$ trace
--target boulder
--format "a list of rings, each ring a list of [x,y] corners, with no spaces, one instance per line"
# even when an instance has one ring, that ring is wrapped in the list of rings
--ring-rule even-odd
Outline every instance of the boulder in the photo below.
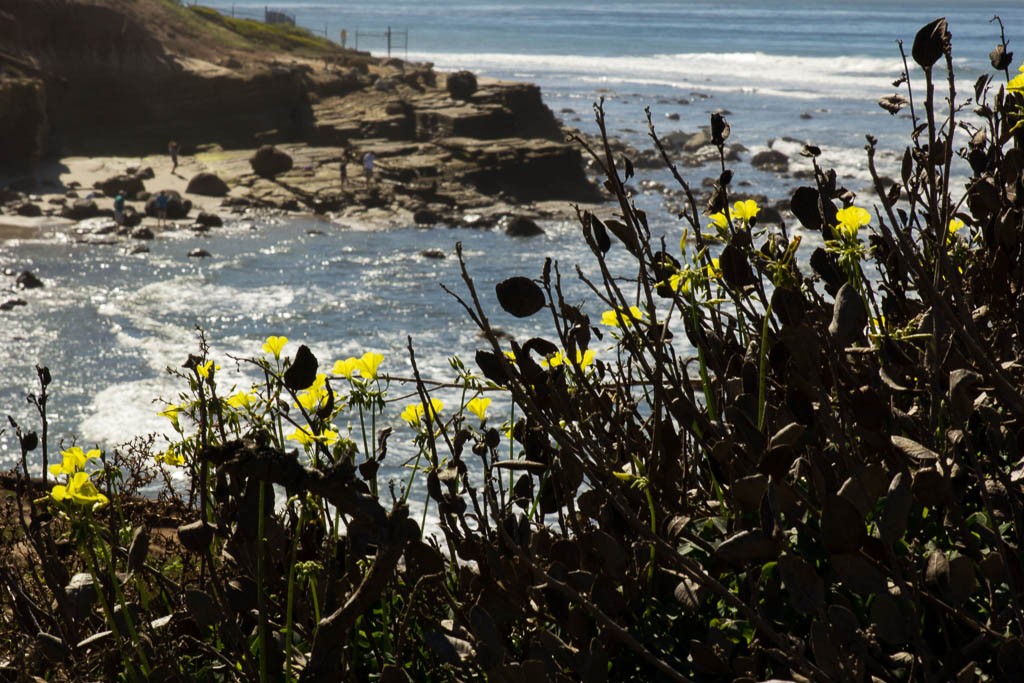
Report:
[[[151,167],[145,167],[135,172],[136,177],[145,180],[153,179],[155,177],[155,173]]]
[[[129,206],[125,208],[122,224],[124,227],[131,228],[140,225],[142,221],[142,214],[133,207]]]
[[[788,157],[783,153],[773,149],[769,149],[758,153],[752,157],[750,162],[753,167],[761,170],[775,172],[784,172],[788,170],[789,164]]]
[[[16,213],[21,216],[30,217],[38,217],[42,215],[42,209],[37,205],[30,202],[26,202],[19,205],[16,210]]]
[[[171,190],[162,190],[165,194],[169,195],[167,214],[167,219],[181,219],[186,217],[192,208],[192,202],[187,199],[183,199],[177,191]],[[158,193],[150,196],[145,205],[145,212],[147,216],[153,217],[157,217],[156,201]]]
[[[143,240],[150,240],[154,239],[154,232],[149,228],[144,226],[140,226],[131,231],[130,236],[132,239]]]
[[[286,153],[279,150],[272,145],[264,145],[258,149],[250,160],[250,164],[254,173],[263,177],[271,178],[280,173],[286,172],[292,169],[293,165],[293,159]]]
[[[200,212],[194,221],[198,224],[207,227],[222,227],[223,221],[219,215],[207,212]]]
[[[413,220],[416,225],[435,225],[440,222],[440,217],[436,212],[428,208],[424,207],[416,210],[413,214]]]
[[[430,259],[438,260],[446,258],[446,254],[443,250],[434,248],[425,249],[420,251],[420,255],[425,258]]]
[[[227,195],[229,191],[228,185],[219,177],[213,173],[203,172],[196,175],[190,180],[186,189],[186,193],[215,197],[222,197]]]
[[[531,237],[545,234],[543,229],[533,220],[524,216],[514,216],[508,218],[505,222],[505,231],[507,235],[515,237]]]
[[[62,216],[76,221],[95,217],[100,214],[99,208],[94,200],[90,198],[78,198],[69,206],[65,206],[61,213]]]
[[[99,190],[105,195],[109,197],[115,197],[120,191],[126,197],[130,198],[136,196],[136,194],[145,190],[144,184],[141,178],[137,175],[121,174],[96,183],[94,187]]]
[[[20,306],[26,306],[28,303],[21,299],[8,299],[0,304],[0,311],[8,311]]]
[[[449,94],[453,99],[462,100],[467,100],[477,91],[478,85],[477,80],[474,74],[468,71],[458,71],[448,75],[447,80],[447,89]]]
[[[189,252],[187,256],[190,258],[207,258],[211,256],[210,252],[204,249],[200,248],[195,248]]]

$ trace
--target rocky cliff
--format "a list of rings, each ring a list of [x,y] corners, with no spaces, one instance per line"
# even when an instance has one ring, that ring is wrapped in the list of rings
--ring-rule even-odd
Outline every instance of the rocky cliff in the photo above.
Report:
[[[538,87],[527,84],[484,83],[449,92],[444,75],[435,74],[430,66],[378,59],[321,41],[282,48],[252,42],[251,35],[263,25],[248,25],[243,33],[226,18],[211,12],[183,7],[170,0],[6,0],[0,13],[0,167],[24,167],[42,155],[142,155],[165,149],[169,140],[180,141],[184,153],[210,143],[227,148],[254,147],[266,142],[301,142],[328,147],[378,147],[387,142],[418,143],[391,157],[389,167],[396,180],[442,178],[445,182],[467,184],[479,192],[519,200],[560,198],[593,199],[597,194],[583,173],[579,152],[565,144],[558,121],[542,101]]]

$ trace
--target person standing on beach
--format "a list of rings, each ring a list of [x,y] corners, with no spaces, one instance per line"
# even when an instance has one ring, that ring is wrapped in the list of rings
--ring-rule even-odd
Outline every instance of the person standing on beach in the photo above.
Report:
[[[155,201],[156,205],[158,222],[158,227],[163,227],[167,217],[167,211],[169,203],[169,196],[165,191],[161,190],[157,196]]]
[[[168,146],[168,151],[171,158],[172,164],[172,174],[175,173],[178,166],[178,158],[179,146],[176,141],[171,141]]]
[[[123,190],[119,190],[116,195],[113,204],[114,216],[115,224],[120,228],[124,223],[124,219],[125,199]]]
[[[347,180],[347,166],[350,161],[350,150],[344,149],[342,154],[339,167],[340,184],[343,189],[345,187]]]
[[[363,166],[365,179],[367,186],[371,183],[374,170],[375,156],[374,151],[367,151],[363,157]]]

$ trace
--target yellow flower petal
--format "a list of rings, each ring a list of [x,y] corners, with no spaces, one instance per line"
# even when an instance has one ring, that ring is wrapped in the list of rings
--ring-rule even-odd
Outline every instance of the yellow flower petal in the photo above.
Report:
[[[760,209],[754,199],[747,199],[749,200],[735,202],[733,209],[733,216],[747,223],[759,213]]]
[[[336,361],[332,369],[332,374],[336,376],[343,376],[349,379],[351,379],[354,372],[359,369],[358,366],[359,360],[352,357],[342,360]]]
[[[378,369],[384,358],[382,354],[375,352],[365,352],[361,358],[356,361],[356,366],[364,378],[368,379],[372,379],[376,378]]]
[[[628,310],[618,309],[609,310],[602,313],[601,324],[611,327],[627,327],[632,325],[643,318],[643,312],[636,306],[630,306]]]
[[[283,336],[268,336],[261,349],[266,353],[271,353],[277,359],[279,359],[281,352],[288,341],[288,338]]]
[[[466,409],[476,415],[481,421],[485,420],[487,409],[493,400],[485,397],[478,397],[469,401],[466,405]]]
[[[847,237],[855,237],[859,228],[870,223],[871,217],[870,213],[866,210],[860,207],[850,206],[837,211],[836,217],[838,230]]]

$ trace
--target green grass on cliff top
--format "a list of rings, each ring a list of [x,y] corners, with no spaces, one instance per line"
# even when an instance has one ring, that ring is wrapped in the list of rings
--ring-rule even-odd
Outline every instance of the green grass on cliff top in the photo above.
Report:
[[[262,46],[306,56],[320,56],[338,53],[341,48],[329,40],[315,35],[305,28],[282,24],[268,24],[258,21],[226,16],[214,9],[202,6],[190,6],[189,10],[193,15],[224,29],[242,39],[234,44],[239,47]]]

